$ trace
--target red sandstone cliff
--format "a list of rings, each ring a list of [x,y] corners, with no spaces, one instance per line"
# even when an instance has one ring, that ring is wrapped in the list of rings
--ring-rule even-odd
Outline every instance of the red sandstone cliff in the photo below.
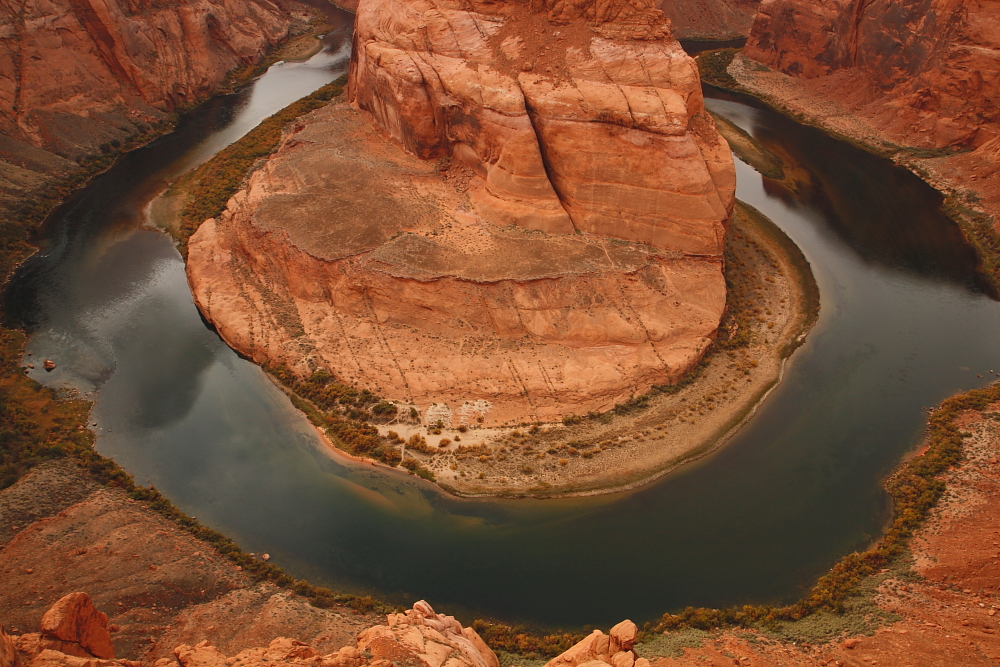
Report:
[[[223,79],[227,71],[240,65],[259,61],[266,49],[286,37],[289,24],[287,14],[270,0],[174,0],[148,3],[131,0],[0,0],[0,190],[9,195],[37,182],[36,173],[62,173],[75,169],[75,158],[95,151],[99,145],[135,134],[140,123],[164,119],[168,111],[206,97]]]
[[[857,113],[900,144],[931,148],[977,148],[1000,136],[1000,6],[995,1],[924,0],[763,0],[744,54],[784,73],[814,81],[809,85],[826,97],[852,105]]]
[[[523,3],[465,5],[449,0],[364,0],[358,10],[349,96],[364,114],[338,103],[304,118],[218,219],[207,221],[189,241],[188,275],[198,306],[229,344],[259,362],[282,362],[304,374],[319,365],[358,385],[452,423],[557,420],[568,414],[607,409],[654,384],[673,381],[699,361],[715,333],[726,302],[721,260],[726,226],[734,201],[735,177],[731,154],[704,108],[697,68],[669,33],[669,23],[652,4],[604,1],[531,8]]]
[[[745,37],[749,34],[760,0],[662,0],[660,7],[666,16],[670,19],[675,37],[680,40],[727,40]]]

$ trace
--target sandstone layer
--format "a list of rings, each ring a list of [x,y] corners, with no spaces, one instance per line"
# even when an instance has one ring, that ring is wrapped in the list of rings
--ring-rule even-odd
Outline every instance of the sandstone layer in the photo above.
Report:
[[[808,86],[834,99],[853,105],[853,110],[901,144],[927,148],[977,149],[1000,136],[1000,33],[995,1],[909,0],[902,2],[855,0],[763,0],[745,50],[747,56],[780,71],[810,81]]]
[[[260,61],[266,49],[286,37],[289,25],[288,13],[269,0],[179,0],[149,4],[123,0],[30,0],[14,3],[0,3],[0,195],[4,199],[24,195],[39,184],[41,175],[69,173],[77,168],[77,158],[97,151],[100,145],[119,141],[140,131],[146,124],[165,119],[173,109],[199,101],[212,92],[233,67]]]
[[[662,0],[660,7],[666,16],[670,19],[674,36],[680,40],[716,41],[733,40],[748,37],[760,0]]]
[[[403,1],[362,3],[358,11],[349,96],[360,113],[341,103],[302,118],[267,164],[254,173],[218,219],[208,220],[189,241],[188,275],[198,306],[231,345],[259,362],[284,363],[304,374],[319,366],[350,382],[453,424],[554,420],[574,412],[605,409],[656,384],[674,381],[700,359],[716,330],[726,302],[721,255],[735,187],[731,154],[704,110],[696,66],[669,35],[669,24],[653,6],[554,5],[539,13],[517,4],[464,9],[456,4]]]
[[[996,3],[941,0],[896,2],[848,0],[821,2],[814,0],[764,0],[742,58],[738,55],[729,70],[739,84],[762,99],[803,119],[872,147],[905,165],[960,204],[966,217],[987,214],[995,227],[1000,223],[1000,39]]]

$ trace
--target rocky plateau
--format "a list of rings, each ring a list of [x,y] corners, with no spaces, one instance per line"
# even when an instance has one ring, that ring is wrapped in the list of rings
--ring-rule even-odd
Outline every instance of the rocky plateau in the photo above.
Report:
[[[189,242],[188,277],[201,311],[232,347],[259,362],[286,364],[304,375],[323,367],[336,376],[453,425],[553,421],[571,413],[608,409],[657,383],[673,382],[699,361],[715,334],[726,303],[722,256],[726,227],[734,202],[735,175],[731,154],[704,108],[697,68],[670,33],[669,20],[649,3],[458,4],[445,0],[371,0],[358,7],[347,101],[320,109],[288,129],[283,144],[229,203],[222,215],[203,224]]]

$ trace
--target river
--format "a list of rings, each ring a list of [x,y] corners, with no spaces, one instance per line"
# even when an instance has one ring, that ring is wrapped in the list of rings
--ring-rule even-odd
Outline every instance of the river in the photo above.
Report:
[[[749,423],[720,451],[638,490],[593,498],[538,501],[452,498],[413,476],[352,462],[326,450],[307,421],[256,366],[238,357],[202,322],[189,293],[180,256],[170,238],[150,225],[147,204],[166,184],[240,136],[269,114],[341,74],[347,65],[351,17],[337,14],[340,26],[325,37],[325,50],[306,63],[279,63],[239,94],[214,99],[185,117],[175,132],[127,156],[52,214],[43,228],[44,246],[13,278],[6,302],[30,328],[30,359],[53,358],[59,366],[49,374],[36,367],[31,376],[48,385],[75,389],[93,398],[98,450],[121,464],[141,483],[153,483],[184,511],[312,583],[404,601],[422,598],[459,617],[488,616],[552,626],[608,625],[627,617],[640,622],[685,606],[790,601],[844,554],[876,539],[891,510],[880,481],[921,438],[927,408],[955,392],[986,384],[1000,367],[1000,309],[976,271],[975,258],[954,225],[939,212],[937,195],[911,174],[773,113],[720,94],[708,104],[782,155],[798,186],[785,189],[737,161],[740,197],[770,216],[801,247],[814,268],[823,301],[819,323],[788,364],[784,380]]]

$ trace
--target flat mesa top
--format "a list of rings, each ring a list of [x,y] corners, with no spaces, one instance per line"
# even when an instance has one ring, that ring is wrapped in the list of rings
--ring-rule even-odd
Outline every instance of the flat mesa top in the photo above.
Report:
[[[361,114],[343,102],[319,109],[302,130],[292,135],[264,170],[251,180],[251,198],[257,201],[252,222],[263,230],[286,233],[290,242],[312,256],[331,261],[357,257],[371,268],[397,277],[421,280],[452,277],[478,282],[539,279],[605,271],[632,272],[669,253],[635,243],[580,235],[553,234],[488,224],[477,216],[468,200],[466,188],[483,186],[455,165],[442,171],[445,162],[425,161],[412,156],[368,124]]]

